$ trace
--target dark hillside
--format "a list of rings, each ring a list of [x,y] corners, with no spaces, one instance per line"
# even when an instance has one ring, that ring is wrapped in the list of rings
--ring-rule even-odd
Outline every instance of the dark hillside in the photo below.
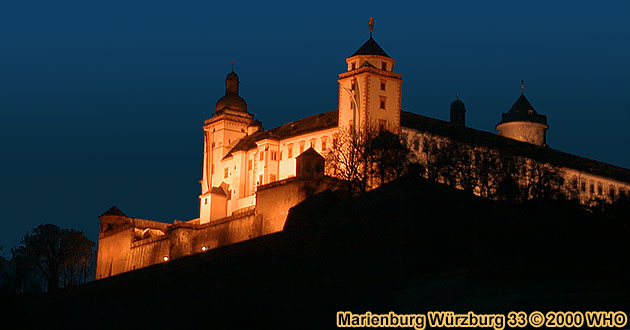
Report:
[[[17,321],[20,327],[63,326],[69,328],[184,328],[198,326],[217,329],[272,325],[276,328],[335,328],[336,311],[422,313],[431,310],[443,310],[506,313],[512,310],[572,310],[630,310],[629,222],[627,215],[615,218],[586,212],[570,202],[532,201],[519,206],[489,201],[422,179],[408,176],[358,197],[327,191],[307,200],[292,209],[284,232],[225,247],[97,281],[53,295],[10,298],[11,318]]]

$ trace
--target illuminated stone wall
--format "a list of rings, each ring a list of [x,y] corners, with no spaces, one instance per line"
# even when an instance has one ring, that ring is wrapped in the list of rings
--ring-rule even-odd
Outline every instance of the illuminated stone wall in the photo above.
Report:
[[[105,237],[99,236],[97,256],[96,279],[100,279],[121,273],[127,271],[127,261],[133,239],[133,234],[134,228],[130,226],[125,228],[121,228],[115,232]]]
[[[517,183],[524,188],[531,184],[531,173],[537,169],[545,168],[555,170],[564,181],[560,189],[567,197],[576,198],[583,204],[590,204],[598,202],[612,202],[622,196],[630,196],[630,183],[620,181],[589,173],[583,172],[571,168],[548,165],[529,158],[517,155],[512,155],[514,162],[522,165],[515,174],[519,179]],[[429,176],[430,167],[435,166],[436,159],[432,156],[439,150],[453,144],[457,146],[456,151],[469,153],[471,161],[480,155],[490,161],[485,164],[492,166],[501,162],[501,152],[496,150],[452,141],[448,138],[403,127],[403,133],[412,152],[412,160],[425,167],[425,177]],[[480,188],[473,190],[476,195],[484,197],[492,196],[496,191],[499,182],[497,178],[489,177],[486,185],[487,191]],[[446,178],[438,175],[435,180],[441,183],[446,183],[462,190],[461,184],[446,182]]]
[[[546,145],[546,132],[547,126],[539,123],[527,122],[509,122],[507,123],[503,123],[497,126],[498,134],[502,136],[520,141],[540,145]]]
[[[261,216],[257,216],[253,208],[230,217],[207,224],[201,225],[197,222],[179,222],[175,224],[170,224],[118,216],[114,217],[105,215],[100,218],[103,224],[111,223],[114,219],[120,226],[100,234],[98,245],[96,279],[100,279],[133,270],[164,262],[181,257],[260,236],[262,225]],[[166,230],[163,231],[145,226],[156,224]],[[154,236],[141,235],[141,233],[153,232]]]
[[[327,177],[322,177],[314,180],[298,178],[295,177],[260,187],[257,193],[256,212],[263,218],[262,227],[262,235],[282,231],[290,208],[298,204],[310,196],[321,192],[327,189],[337,189],[341,188],[341,182],[333,178]]]

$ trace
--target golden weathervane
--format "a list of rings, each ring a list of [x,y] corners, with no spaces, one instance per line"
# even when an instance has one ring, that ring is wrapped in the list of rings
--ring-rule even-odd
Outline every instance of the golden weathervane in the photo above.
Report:
[[[372,34],[374,26],[374,18],[372,17],[370,17],[368,25],[369,25],[370,34]]]

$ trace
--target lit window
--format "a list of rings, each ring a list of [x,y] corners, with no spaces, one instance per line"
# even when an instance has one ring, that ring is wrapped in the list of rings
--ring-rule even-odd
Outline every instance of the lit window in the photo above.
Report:
[[[293,144],[288,144],[288,153],[287,157],[290,158],[294,157],[293,156]]]
[[[224,178],[227,178],[229,174],[229,168],[225,168],[224,171]]]

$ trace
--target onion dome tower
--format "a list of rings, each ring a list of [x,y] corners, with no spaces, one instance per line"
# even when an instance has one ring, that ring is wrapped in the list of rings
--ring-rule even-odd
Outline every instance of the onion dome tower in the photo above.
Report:
[[[456,95],[456,100],[451,103],[450,106],[450,122],[454,125],[461,126],[465,126],[465,113],[466,111],[464,103],[459,99],[459,95]]]
[[[232,71],[227,74],[225,81],[225,94],[216,103],[214,112],[210,118],[204,121],[204,135],[203,170],[201,184],[201,193],[199,197],[200,205],[200,223],[202,224],[225,216],[225,209],[222,205],[226,203],[227,199],[225,192],[229,190],[237,196],[244,193],[238,176],[231,177],[225,174],[231,172],[221,161],[235,145],[245,137],[262,129],[262,125],[259,121],[254,119],[254,115],[248,112],[247,102],[239,94],[239,78],[232,66]],[[238,164],[240,158],[234,161]]]
[[[247,112],[247,105],[244,99],[238,94],[239,90],[239,83],[240,83],[238,75],[232,70],[226,77],[225,82],[225,95],[218,100],[215,106],[215,112],[219,113],[225,110],[231,110],[243,112]]]
[[[536,112],[536,111],[524,94],[524,85],[522,81],[521,88],[521,95],[508,112],[502,114],[502,119],[495,127],[499,135],[517,140],[542,146],[546,145],[546,131],[549,127],[547,124],[547,117]]]

